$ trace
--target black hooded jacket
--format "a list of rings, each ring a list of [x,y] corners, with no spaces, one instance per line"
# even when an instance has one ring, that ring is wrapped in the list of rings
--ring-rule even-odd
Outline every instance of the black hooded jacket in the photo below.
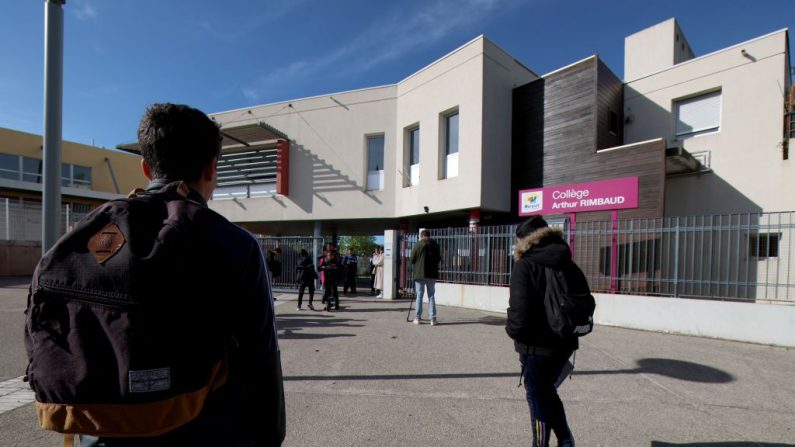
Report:
[[[515,261],[510,280],[510,295],[507,315],[506,332],[514,341],[516,351],[520,353],[533,352],[537,354],[548,354],[563,350],[576,350],[579,342],[576,338],[565,340],[551,330],[547,321],[544,304],[544,293],[546,286],[545,267],[561,270],[575,269],[578,273],[573,276],[587,285],[587,280],[572,259],[571,251],[563,238],[560,230],[549,227],[544,227],[517,241],[514,255]]]

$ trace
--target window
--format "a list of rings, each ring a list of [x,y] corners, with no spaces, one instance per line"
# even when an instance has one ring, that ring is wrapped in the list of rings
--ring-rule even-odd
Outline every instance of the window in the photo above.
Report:
[[[420,138],[420,131],[419,127],[415,127],[406,130],[405,137],[406,143],[406,157],[407,163],[404,170],[404,186],[411,186],[419,184]]]
[[[39,159],[16,155],[0,154],[0,178],[35,183],[43,183],[43,161]],[[67,187],[73,187],[85,189],[91,189],[91,168],[88,167],[62,163],[61,176],[62,186]]]
[[[675,132],[677,137],[686,138],[705,133],[718,131],[720,126],[721,110],[721,91],[716,91],[698,96],[676,101],[674,102],[675,124]]]
[[[78,188],[85,189],[91,189],[91,168],[77,165],[73,165],[73,171],[72,180],[73,186]]]
[[[458,110],[443,117],[444,129],[444,145],[445,149],[444,170],[444,178],[452,178],[458,176],[459,143],[459,117]]]
[[[778,257],[779,247],[780,233],[760,233],[756,234],[751,234],[748,236],[749,244],[749,255],[752,257],[761,258]]]
[[[0,178],[12,180],[20,180],[20,160],[19,156],[4,154],[0,154]]]
[[[43,164],[42,160],[25,157],[23,157],[23,173],[22,180],[26,182],[38,183],[42,183]]]
[[[619,132],[619,123],[618,114],[612,109],[608,108],[608,120],[609,132],[613,135],[617,136]]]
[[[384,186],[384,135],[377,135],[366,137],[367,151],[367,181],[366,190],[370,191],[375,190],[383,190]]]

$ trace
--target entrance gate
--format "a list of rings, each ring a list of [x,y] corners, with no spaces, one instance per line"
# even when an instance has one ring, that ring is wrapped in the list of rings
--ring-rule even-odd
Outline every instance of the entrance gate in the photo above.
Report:
[[[324,241],[323,237],[303,236],[283,236],[279,237],[259,236],[257,239],[267,259],[268,252],[273,250],[277,247],[281,248],[281,254],[278,259],[281,263],[282,267],[280,276],[271,279],[272,290],[280,292],[297,292],[298,286],[296,268],[300,259],[300,251],[303,249],[307,251],[315,263],[322,252],[322,248]]]

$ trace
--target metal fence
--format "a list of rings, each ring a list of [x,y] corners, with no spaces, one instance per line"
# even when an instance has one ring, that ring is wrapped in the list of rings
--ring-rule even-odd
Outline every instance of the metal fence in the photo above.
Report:
[[[564,231],[564,236],[571,245],[575,260],[585,273],[593,290],[599,292],[724,299],[795,304],[795,244],[791,241],[795,235],[795,212],[678,217],[581,222],[572,230],[566,221],[556,222]],[[432,229],[431,236],[439,243],[442,253],[440,282],[501,286],[509,285],[516,225],[506,226],[480,227],[475,233],[466,228]],[[413,234],[401,237],[401,258],[400,283],[406,295],[413,294],[410,254],[418,236]]]
[[[266,256],[269,251],[273,250],[278,246],[281,250],[281,254],[278,258],[282,266],[280,276],[271,279],[272,289],[279,291],[294,291],[298,289],[298,285],[296,267],[300,259],[300,251],[304,248],[312,257],[314,244],[317,244],[317,256],[320,256],[320,251],[324,242],[323,237],[301,236],[262,237],[261,235],[258,239]]]
[[[0,197],[0,239],[4,240],[27,241],[41,241],[42,235],[42,207],[41,202],[15,198],[6,198]],[[92,206],[85,204],[67,204],[61,205],[61,222],[60,235],[62,235],[76,223],[92,210]]]

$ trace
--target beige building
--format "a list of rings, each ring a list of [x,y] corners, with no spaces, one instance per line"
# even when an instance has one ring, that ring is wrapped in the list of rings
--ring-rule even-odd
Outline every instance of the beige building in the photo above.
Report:
[[[480,36],[396,84],[212,114],[224,131],[232,134],[259,124],[279,132],[268,141],[250,140],[248,146],[238,144],[223,148],[224,157],[228,159],[261,150],[261,159],[246,159],[247,168],[240,162],[222,160],[222,177],[211,207],[232,220],[264,233],[307,234],[317,228],[316,223],[326,221],[325,228],[334,231],[340,224],[349,232],[377,233],[397,226],[399,219],[428,214],[439,220],[453,218],[465,223],[471,210],[509,212],[513,203],[509,170],[511,154],[512,93],[514,88],[538,77],[484,37]],[[264,172],[273,168],[275,141],[279,139],[290,141],[288,194],[276,194],[276,174]],[[233,181],[244,178],[261,180]]]
[[[30,274],[41,253],[42,216],[41,209],[42,181],[42,136],[0,128],[0,275],[19,275]],[[62,141],[62,175],[61,179],[62,207],[61,223],[63,232],[96,206],[110,199],[121,197],[136,187],[145,186],[146,180],[141,172],[139,156],[115,150],[109,150],[71,142]]]
[[[625,44],[624,141],[628,144],[660,137],[665,139],[670,152],[678,151],[698,162],[696,168],[666,178],[665,215],[672,216],[717,214],[733,212],[761,212],[792,211],[795,204],[787,192],[795,190],[795,172],[787,150],[791,145],[786,121],[787,99],[791,91],[790,61],[787,30],[778,31],[696,58],[674,18],[626,38]]]

